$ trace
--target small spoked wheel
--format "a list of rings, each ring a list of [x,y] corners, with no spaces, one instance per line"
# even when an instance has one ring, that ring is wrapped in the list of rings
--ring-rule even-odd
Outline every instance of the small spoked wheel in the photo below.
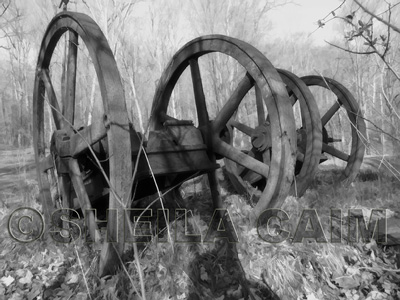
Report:
[[[108,191],[105,196],[104,205],[111,209],[118,209],[121,218],[122,209],[121,200],[128,196],[132,173],[129,123],[121,80],[114,58],[107,41],[97,24],[90,17],[79,13],[63,12],[53,18],[46,31],[40,49],[35,80],[33,103],[34,148],[41,199],[47,222],[55,207],[55,200],[60,198],[64,208],[74,208],[74,200],[78,200],[78,207],[83,211],[92,208],[91,195],[87,190],[85,177],[89,176],[82,161],[86,158],[94,158],[89,146],[97,147],[102,141],[107,147],[107,162],[103,164],[107,178],[100,179],[108,184]],[[81,40],[84,45],[93,65],[99,86],[104,114],[85,126],[77,128],[76,116],[78,112],[76,95],[78,52]],[[108,234],[115,243],[104,243],[100,259],[100,275],[113,272],[119,261],[116,256],[123,252],[122,225],[117,226],[118,220],[116,214],[110,214],[108,220]],[[60,80],[51,74],[57,55],[56,46],[62,43],[64,35],[68,40],[66,48],[65,70],[61,76],[61,91],[54,87]],[[98,231],[93,212],[89,216],[89,230],[92,240],[96,238]],[[54,181],[57,185],[58,193],[52,193]]]
[[[288,71],[279,69],[277,70],[291,97],[289,102],[293,107],[298,100],[300,108],[300,116],[296,119],[297,137],[297,152],[296,159],[295,180],[292,187],[291,193],[297,196],[302,196],[311,182],[318,168],[322,146],[322,132],[319,112],[314,98],[307,86],[295,75]],[[262,140],[263,136],[260,131],[268,132],[268,126],[264,119],[264,111],[262,105],[257,105],[257,113],[259,121],[259,127],[253,130],[239,122],[233,121],[230,124],[237,130],[249,135],[252,139],[252,148],[246,151],[247,154],[257,158],[268,164],[270,163],[269,145],[266,145],[266,139]],[[225,164],[228,171],[228,175],[235,188],[239,193],[258,196],[260,195],[260,190],[265,184],[265,180],[257,174],[239,166],[230,160],[226,160]]]
[[[259,214],[268,207],[279,207],[288,193],[293,180],[294,168],[296,153],[296,137],[295,126],[292,108],[284,85],[275,69],[262,53],[246,43],[233,38],[220,35],[211,35],[195,39],[184,46],[176,53],[165,70],[161,78],[155,94],[150,122],[150,130],[162,129],[164,122],[172,117],[168,113],[169,106],[177,105],[170,100],[177,83],[186,69],[190,69],[197,119],[194,123],[201,132],[207,148],[209,158],[214,162],[219,159],[225,158],[233,162],[239,167],[247,169],[265,180],[258,203],[256,205],[254,213]],[[206,95],[210,94],[204,88],[208,73],[200,73],[201,60],[212,53],[220,53],[233,59],[243,70],[243,74],[238,84],[218,110],[212,119],[209,113],[214,113],[206,103]],[[244,131],[258,132],[260,148],[259,154],[244,153],[241,149],[230,142],[231,137],[229,130],[233,123]],[[257,88],[256,102],[250,105],[261,109],[257,117],[259,126],[250,127],[234,119],[244,97],[255,84]],[[215,206],[219,207],[223,205],[218,195],[215,171],[210,171],[208,177]],[[255,156],[259,155],[268,160],[268,164]]]
[[[307,76],[301,78],[308,87],[322,87],[324,91],[333,96],[334,100],[326,111],[322,115],[321,121],[323,128],[323,143],[322,150],[325,157],[322,162],[330,157],[337,161],[341,162],[340,164],[344,169],[339,180],[344,183],[350,183],[354,180],[358,173],[364,156],[366,135],[366,125],[360,108],[356,100],[349,90],[337,81],[330,78],[315,75]],[[316,96],[319,101],[323,101]]]

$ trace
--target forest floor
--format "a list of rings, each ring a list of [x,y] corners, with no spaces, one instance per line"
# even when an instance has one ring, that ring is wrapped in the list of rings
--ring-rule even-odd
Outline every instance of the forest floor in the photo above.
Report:
[[[317,174],[313,184],[302,198],[287,197],[283,208],[290,217],[284,227],[292,234],[287,240],[276,244],[265,242],[262,238],[263,227],[258,231],[250,225],[250,201],[234,194],[229,188],[223,189],[222,193],[239,240],[236,247],[240,261],[249,283],[247,287],[255,299],[267,299],[262,293],[268,286],[282,299],[400,299],[400,200],[400,183],[387,168],[376,171],[382,164],[378,158],[370,157],[365,160],[360,178],[349,186],[342,187],[335,184],[338,172],[334,169],[324,170]],[[83,238],[67,244],[57,243],[49,239],[25,243],[18,242],[11,238],[8,223],[13,210],[25,206],[41,211],[41,206],[37,201],[38,193],[32,149],[19,150],[0,145],[0,299],[140,299],[140,280],[131,250],[123,257],[126,269],[115,275],[99,278],[96,274],[99,252],[97,244],[87,244]],[[244,284],[235,278],[227,253],[229,249],[208,243],[158,243],[154,240],[139,247],[147,299],[245,299]],[[348,217],[350,209],[369,218],[373,209],[384,209],[388,220],[388,244],[380,244],[373,239],[367,242],[350,242],[348,230],[352,225]],[[306,239],[300,243],[293,242],[293,235],[296,230],[303,209],[316,210],[328,243],[317,243],[312,239]],[[192,214],[188,221],[192,228],[203,234],[207,231],[209,218],[203,216],[209,212],[211,203],[207,194],[203,192],[193,194],[193,189],[183,196]],[[331,230],[330,209],[341,209],[343,228]],[[176,221],[177,226],[171,226],[172,234],[181,234],[185,229],[184,221]],[[32,237],[39,231],[40,222],[32,218]],[[399,160],[390,157],[391,163],[400,171]],[[331,239],[342,236],[342,242],[333,244]]]

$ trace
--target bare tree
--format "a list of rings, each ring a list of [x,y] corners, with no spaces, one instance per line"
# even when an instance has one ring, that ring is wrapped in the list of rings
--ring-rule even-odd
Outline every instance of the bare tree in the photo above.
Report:
[[[11,110],[12,116],[10,116],[11,124],[11,130],[12,140],[19,146],[29,144],[31,133],[31,125],[29,121],[30,103],[30,84],[29,80],[31,76],[32,69],[29,62],[32,47],[32,43],[28,37],[29,33],[24,23],[24,15],[22,10],[14,2],[7,5],[3,17],[4,21],[1,30],[6,41],[6,46],[9,58],[9,64],[11,79],[12,92],[14,100],[14,105],[19,108]]]
[[[339,7],[324,18],[318,21],[319,27],[323,27],[328,22],[334,20],[341,20],[344,32],[344,42],[328,42],[328,44],[347,53],[353,69],[357,94],[363,101],[363,106],[368,128],[372,148],[378,148],[373,145],[377,142],[382,146],[371,152],[392,153],[395,145],[400,143],[399,135],[400,131],[400,88],[400,62],[396,57],[396,50],[400,44],[400,29],[394,22],[398,21],[400,2],[394,3],[387,1],[378,3],[369,1],[362,3],[358,0],[344,0]]]

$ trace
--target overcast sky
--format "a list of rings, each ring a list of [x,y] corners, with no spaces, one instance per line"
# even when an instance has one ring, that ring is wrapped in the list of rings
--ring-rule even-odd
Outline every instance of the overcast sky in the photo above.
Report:
[[[317,21],[323,18],[340,5],[344,1],[340,0],[295,0],[293,4],[289,4],[285,6],[275,9],[275,12],[271,16],[274,26],[274,31],[277,34],[288,34],[300,32],[312,33],[312,38],[318,43],[323,43],[327,39],[329,40],[333,35],[338,33],[333,30],[334,22],[329,23],[322,29],[315,31],[317,27]]]

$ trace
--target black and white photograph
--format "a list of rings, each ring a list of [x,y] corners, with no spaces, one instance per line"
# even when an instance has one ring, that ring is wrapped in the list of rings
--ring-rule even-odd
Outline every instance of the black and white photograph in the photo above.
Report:
[[[0,300],[368,300],[400,300],[400,152],[400,67],[400,0],[0,0],[0,214]]]

